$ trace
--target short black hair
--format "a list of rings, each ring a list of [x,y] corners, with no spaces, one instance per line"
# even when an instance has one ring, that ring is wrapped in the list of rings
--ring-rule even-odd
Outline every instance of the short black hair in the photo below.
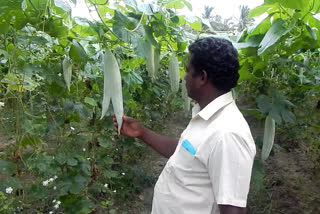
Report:
[[[225,39],[213,37],[209,37],[197,40],[189,46],[189,50],[191,59],[190,59],[189,63],[191,63],[195,70],[196,74],[202,72],[203,70],[207,72],[208,77],[212,84],[219,90],[227,92],[236,86],[239,78],[239,72],[238,74],[239,67],[238,54],[236,50],[233,46],[231,42]]]

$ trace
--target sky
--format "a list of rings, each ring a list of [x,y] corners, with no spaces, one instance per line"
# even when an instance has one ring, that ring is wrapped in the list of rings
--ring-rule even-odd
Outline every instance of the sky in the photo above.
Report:
[[[188,12],[188,14],[193,15],[199,16],[201,17],[204,12],[204,7],[205,5],[209,6],[214,7],[213,12],[212,10],[212,15],[216,15],[217,14],[221,16],[225,19],[233,16],[237,18],[240,16],[240,12],[239,7],[241,5],[246,5],[251,9],[252,9],[262,4],[263,4],[264,0],[189,0],[193,7],[193,11],[192,12]]]
[[[181,11],[183,14],[201,17],[204,12],[204,7],[205,5],[214,7],[212,14],[213,15],[219,15],[223,17],[225,19],[231,17],[238,18],[240,15],[239,5],[246,5],[251,9],[255,8],[255,7],[260,5],[263,4],[264,0],[188,0],[192,5],[193,9],[192,12],[190,11],[186,8]],[[73,16],[77,16],[86,17],[90,19],[90,14],[89,16],[88,10],[85,4],[84,5],[84,0],[77,0],[78,3],[76,7],[73,8],[72,12]],[[144,2],[146,2],[153,1],[155,0],[144,0]],[[98,19],[98,17],[94,17],[95,15],[96,14],[92,14],[93,17]]]

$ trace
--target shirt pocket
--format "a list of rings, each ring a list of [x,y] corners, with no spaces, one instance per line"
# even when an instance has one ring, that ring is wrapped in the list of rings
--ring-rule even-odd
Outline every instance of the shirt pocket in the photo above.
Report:
[[[177,168],[183,171],[187,171],[192,169],[192,165],[194,164],[195,158],[196,148],[187,140],[183,140],[178,149],[173,159],[173,165]]]

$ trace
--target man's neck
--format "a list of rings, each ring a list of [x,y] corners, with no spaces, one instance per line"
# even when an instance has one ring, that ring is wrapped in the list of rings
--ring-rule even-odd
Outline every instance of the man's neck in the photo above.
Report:
[[[204,108],[210,103],[218,97],[226,93],[225,91],[221,91],[214,89],[216,90],[208,91],[204,92],[200,98],[199,97],[198,103],[200,107],[200,111],[201,110]]]

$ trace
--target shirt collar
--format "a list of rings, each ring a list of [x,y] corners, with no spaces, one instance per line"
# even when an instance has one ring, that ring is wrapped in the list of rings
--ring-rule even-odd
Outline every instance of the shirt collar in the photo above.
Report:
[[[193,114],[194,116],[199,115],[202,119],[207,120],[211,117],[218,111],[222,108],[234,101],[233,100],[232,92],[228,92],[228,93],[222,95],[218,97],[212,101],[200,111],[200,107],[199,104],[196,104],[193,109]]]

